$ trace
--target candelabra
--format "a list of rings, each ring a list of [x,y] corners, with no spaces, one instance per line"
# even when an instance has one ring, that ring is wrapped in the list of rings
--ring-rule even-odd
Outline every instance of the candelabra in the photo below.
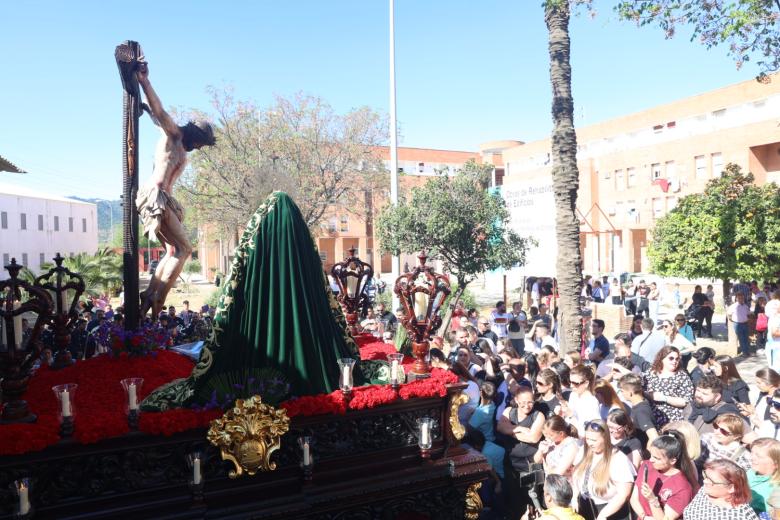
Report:
[[[355,254],[356,249],[352,246],[349,250],[349,255],[344,261],[334,264],[331,270],[332,275],[339,287],[339,292],[337,299],[343,308],[350,331],[355,336],[358,332],[358,313],[360,308],[367,303],[367,297],[365,290],[368,282],[373,275],[373,267],[369,264],[360,260]]]
[[[70,332],[78,320],[78,315],[76,307],[80,297],[85,292],[85,284],[81,275],[72,272],[62,265],[64,258],[58,253],[53,259],[56,266],[35,279],[34,285],[47,290],[53,295],[54,307],[48,319],[53,325],[55,342],[57,351],[51,368],[58,369],[72,365],[72,357],[68,348],[70,343]]]
[[[35,422],[36,416],[30,412],[26,402],[22,398],[27,389],[32,367],[43,347],[39,340],[41,328],[48,317],[52,307],[52,302],[48,292],[44,289],[17,278],[22,266],[16,263],[16,259],[12,258],[10,264],[5,266],[11,278],[0,281],[0,338],[0,371],[3,405],[0,424],[27,422]],[[29,312],[38,316],[27,340],[23,343],[22,315]]]
[[[441,325],[442,320],[440,313],[444,300],[450,293],[450,285],[448,277],[442,274],[437,274],[432,267],[426,266],[427,257],[424,252],[418,256],[419,264],[409,273],[401,275],[395,282],[394,291],[399,298],[404,310],[404,316],[401,320],[401,324],[405,327],[412,342],[412,350],[415,361],[410,374],[411,379],[430,377],[430,366],[428,360],[430,335]]]

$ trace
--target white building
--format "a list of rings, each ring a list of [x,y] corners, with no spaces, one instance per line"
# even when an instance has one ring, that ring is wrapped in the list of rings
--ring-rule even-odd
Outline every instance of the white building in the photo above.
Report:
[[[7,183],[0,182],[0,258],[3,266],[8,265],[12,257],[38,274],[42,263],[51,262],[53,257],[58,253],[65,257],[83,253],[94,254],[98,248],[98,230],[96,205],[59,196],[46,194],[27,188]],[[7,271],[0,267],[0,279],[7,278]]]

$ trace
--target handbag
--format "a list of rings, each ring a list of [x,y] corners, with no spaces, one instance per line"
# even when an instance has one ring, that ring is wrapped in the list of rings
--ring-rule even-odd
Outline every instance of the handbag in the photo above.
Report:
[[[768,325],[768,316],[764,313],[759,313],[756,319],[755,331],[759,332],[763,332],[767,331]]]

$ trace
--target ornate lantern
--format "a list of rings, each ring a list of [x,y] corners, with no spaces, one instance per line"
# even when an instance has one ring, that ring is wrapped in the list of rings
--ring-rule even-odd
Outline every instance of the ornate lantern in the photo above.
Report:
[[[0,356],[0,372],[3,401],[4,405],[0,419],[0,423],[35,422],[36,416],[30,412],[26,402],[22,398],[27,389],[32,367],[43,347],[39,340],[40,331],[52,308],[51,298],[46,290],[19,279],[18,275],[22,267],[13,257],[10,264],[5,267],[11,278],[0,281]],[[37,315],[37,319],[30,335],[25,344],[22,329],[22,315],[30,311]],[[22,301],[22,290],[26,295],[26,300]]]
[[[357,321],[360,307],[366,303],[368,298],[365,291],[368,282],[373,275],[373,267],[369,264],[360,260],[355,254],[356,249],[352,246],[349,250],[349,255],[343,262],[337,263],[331,268],[331,274],[340,288],[337,298],[345,313],[347,322],[353,335],[358,333]]]
[[[81,275],[72,272],[61,264],[64,259],[58,252],[54,259],[55,267],[35,279],[35,286],[40,287],[49,291],[54,302],[54,307],[49,318],[53,325],[55,342],[57,351],[52,368],[59,369],[68,366],[72,363],[71,354],[68,348],[70,341],[70,332],[79,318],[75,308],[85,289],[85,284]]]
[[[395,282],[394,291],[400,300],[405,312],[401,322],[408,332],[412,343],[412,349],[415,360],[413,368],[410,375],[414,378],[424,378],[430,376],[430,366],[428,362],[429,344],[431,333],[436,331],[441,324],[442,320],[439,312],[445,299],[450,293],[450,284],[447,276],[435,273],[433,269],[425,265],[427,258],[424,252],[418,256],[419,264],[409,273],[400,276]]]

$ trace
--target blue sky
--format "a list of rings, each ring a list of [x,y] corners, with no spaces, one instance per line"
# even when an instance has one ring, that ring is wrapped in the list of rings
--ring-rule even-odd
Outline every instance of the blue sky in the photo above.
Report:
[[[389,105],[388,38],[388,5],[386,0],[279,1],[141,1],[130,3],[70,0],[0,2],[0,69],[3,75],[0,102],[0,154],[31,173],[24,177],[2,175],[6,180],[56,194],[117,199],[121,191],[121,86],[113,56],[113,48],[126,38],[141,42],[150,65],[150,78],[165,106],[208,109],[207,85],[234,87],[236,97],[267,106],[276,95],[290,96],[299,91],[323,97],[340,112],[365,104],[386,113]],[[550,133],[550,96],[546,31],[539,0],[396,0],[396,62],[398,117],[404,146],[476,150],[480,142],[502,139],[536,140]],[[668,42],[659,30],[617,21],[609,2],[596,0],[598,15],[573,17],[571,22],[573,85],[578,126],[585,125],[755,77],[756,69],[748,65],[738,72],[724,47],[707,51],[681,34]],[[145,116],[141,128],[141,181],[150,175],[157,130]],[[124,6],[138,6],[132,14]]]

